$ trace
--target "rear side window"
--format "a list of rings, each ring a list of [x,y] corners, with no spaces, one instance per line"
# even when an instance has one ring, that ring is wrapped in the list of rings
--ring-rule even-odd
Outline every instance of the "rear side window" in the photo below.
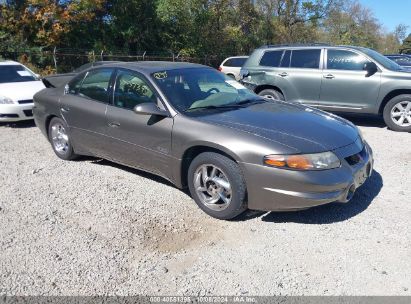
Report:
[[[79,92],[80,95],[105,103],[109,103],[109,95],[108,90],[111,77],[112,73],[112,69],[98,69],[100,70],[95,70],[88,72],[81,85]]]
[[[277,67],[279,67],[283,52],[282,50],[280,51],[269,51],[265,52],[260,61],[260,66]]]
[[[319,69],[319,66],[321,54],[321,49],[309,49],[305,50],[294,50],[292,51],[290,67],[297,68],[318,69]]]
[[[364,64],[369,61],[363,56],[351,51],[345,50],[327,50],[327,69],[340,70],[363,71],[364,67]]]
[[[242,67],[247,59],[248,58],[230,58],[232,59],[228,59],[224,64],[224,66],[229,67]]]

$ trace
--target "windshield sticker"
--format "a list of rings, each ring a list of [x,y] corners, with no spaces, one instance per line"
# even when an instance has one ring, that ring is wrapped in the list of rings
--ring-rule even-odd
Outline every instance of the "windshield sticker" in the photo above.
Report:
[[[245,87],[241,84],[234,80],[226,80],[226,83],[230,85],[236,89],[239,90],[244,90],[247,88]]]
[[[28,77],[32,76],[30,72],[26,71],[17,71],[18,74],[23,77]]]
[[[167,74],[167,72],[165,71],[163,72],[157,72],[153,74],[154,78],[158,79],[159,80],[164,79],[168,77]]]

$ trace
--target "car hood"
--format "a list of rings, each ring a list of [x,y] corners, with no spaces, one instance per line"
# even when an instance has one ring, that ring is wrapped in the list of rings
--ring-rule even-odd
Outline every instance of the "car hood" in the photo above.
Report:
[[[268,102],[261,104],[257,104],[235,110],[214,112],[196,118],[208,123],[215,124],[245,132],[279,143],[294,150],[293,153],[316,153],[333,150],[351,144],[357,140],[359,135],[356,127],[351,123],[335,115],[308,107],[293,103],[283,102]]]
[[[5,96],[10,98],[14,101],[33,99],[33,97],[36,93],[45,88],[44,84],[40,81],[30,81],[27,82],[4,83],[0,84],[0,95]]]

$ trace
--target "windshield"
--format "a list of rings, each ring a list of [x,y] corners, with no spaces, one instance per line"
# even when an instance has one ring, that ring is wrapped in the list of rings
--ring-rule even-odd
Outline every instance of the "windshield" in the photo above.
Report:
[[[400,66],[395,62],[381,54],[373,50],[369,49],[361,49],[362,51],[380,64],[384,67],[390,70],[396,71],[403,70],[401,66]]]
[[[30,81],[34,81],[38,80],[36,76],[22,65],[0,65],[0,83],[26,82]]]
[[[210,68],[185,68],[154,73],[151,75],[171,103],[178,111],[183,112],[192,111],[200,109],[219,108],[227,108],[231,106],[243,105],[247,102],[258,102],[263,100],[260,97],[247,89],[242,85],[231,78],[221,73]]]

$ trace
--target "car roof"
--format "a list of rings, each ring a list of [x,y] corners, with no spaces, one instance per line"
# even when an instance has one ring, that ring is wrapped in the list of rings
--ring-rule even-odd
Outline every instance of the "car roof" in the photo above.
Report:
[[[187,68],[210,68],[210,67],[198,64],[193,63],[181,62],[154,61],[140,61],[138,62],[120,62],[107,64],[100,66],[105,68],[109,67],[118,68],[124,68],[136,70],[146,74],[151,74],[157,72]]]
[[[22,65],[21,63],[14,61],[10,60],[6,60],[4,61],[0,61],[0,65]]]
[[[289,44],[269,45],[265,45],[258,48],[259,50],[280,49],[314,49],[312,48],[319,49],[325,48],[330,49],[338,49],[343,48],[359,50],[364,50],[368,48],[363,47],[348,45],[332,45],[324,43],[313,43],[311,44]]]
[[[247,58],[250,56],[244,55],[240,56],[235,56],[227,57],[226,59],[241,58]]]

